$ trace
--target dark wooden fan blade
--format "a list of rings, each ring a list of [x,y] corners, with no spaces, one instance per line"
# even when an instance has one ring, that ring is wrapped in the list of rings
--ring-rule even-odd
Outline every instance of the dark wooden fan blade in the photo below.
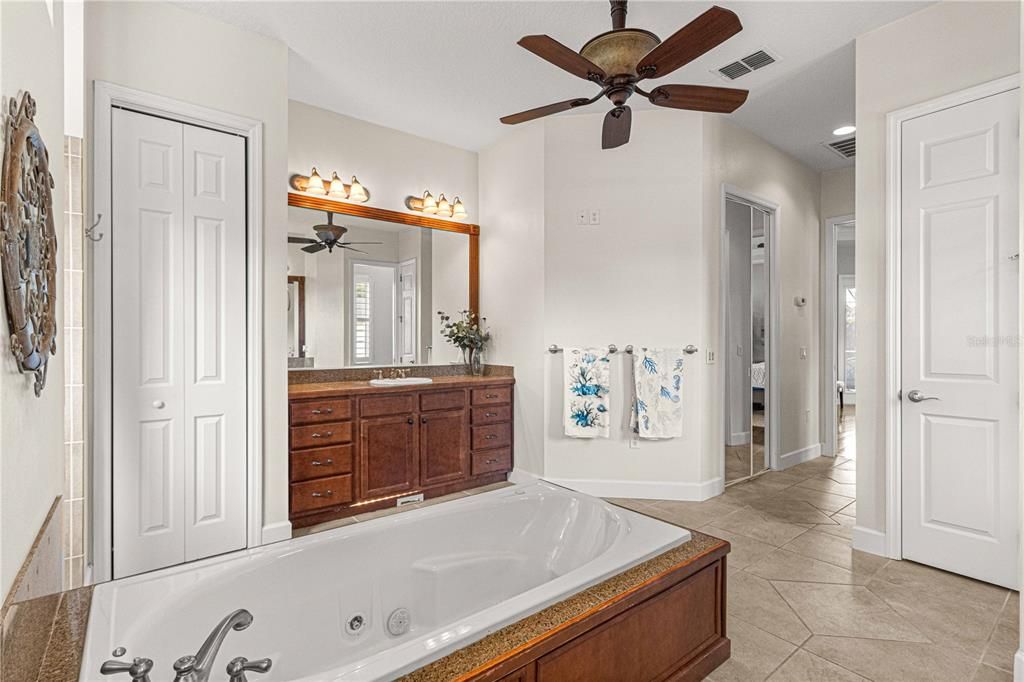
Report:
[[[624,145],[629,141],[631,125],[631,111],[629,106],[621,106],[610,110],[605,116],[602,135],[602,149],[610,149]]]
[[[289,236],[288,239],[288,243],[293,243],[300,244],[298,243],[307,244],[311,244],[318,243],[318,241],[314,239],[310,238],[295,237]]]
[[[717,113],[732,113],[747,100],[748,90],[694,85],[664,85],[654,89],[650,95],[650,101],[657,106]]]
[[[742,30],[742,26],[736,14],[729,10],[714,6],[678,31],[649,52],[637,65],[637,73],[643,78],[658,78],[666,75],[699,57]]]
[[[327,247],[320,243],[316,243],[309,246],[303,247],[301,250],[305,252],[313,254],[323,250]]]
[[[532,120],[571,109],[583,105],[589,104],[591,100],[583,97],[547,105],[503,117],[499,120],[505,124],[516,124]]]
[[[363,251],[363,250],[351,248],[351,247],[344,244],[338,244],[337,247],[340,248],[352,251],[358,253],[365,254],[368,252]]]
[[[531,35],[524,37],[518,41],[519,45],[545,60],[582,79],[589,80],[597,79],[602,80],[607,76],[601,68],[571,49],[546,35]]]

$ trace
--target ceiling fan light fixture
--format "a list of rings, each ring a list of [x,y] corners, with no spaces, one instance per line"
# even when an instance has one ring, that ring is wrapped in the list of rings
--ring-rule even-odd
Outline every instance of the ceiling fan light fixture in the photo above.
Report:
[[[661,42],[657,35],[649,31],[633,28],[625,28],[610,31],[596,36],[586,43],[580,51],[580,55],[599,67],[608,75],[628,75],[637,76],[636,67],[640,60]]]
[[[464,206],[459,197],[456,197],[452,205],[452,216],[457,219],[465,219],[467,216],[467,212]]]
[[[369,196],[365,188],[359,182],[353,174],[348,194],[348,198],[354,201],[363,202],[368,200]]]
[[[348,198],[349,194],[344,183],[340,178],[336,172],[334,172],[330,182],[329,193],[328,191],[329,196],[337,198]]]
[[[323,179],[319,174],[316,167],[313,167],[310,175],[307,180],[306,187],[306,192],[314,194],[327,194]]]

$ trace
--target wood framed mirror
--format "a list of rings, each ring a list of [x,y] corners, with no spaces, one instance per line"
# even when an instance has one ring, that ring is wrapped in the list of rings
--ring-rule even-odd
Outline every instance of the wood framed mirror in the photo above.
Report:
[[[443,310],[452,316],[465,309],[479,311],[479,225],[351,203],[292,191],[288,196],[289,279],[305,277],[304,339],[301,356],[289,349],[289,365],[297,369],[336,369],[354,367],[384,367],[409,364],[430,365],[457,363],[456,350],[441,337],[437,311]]]

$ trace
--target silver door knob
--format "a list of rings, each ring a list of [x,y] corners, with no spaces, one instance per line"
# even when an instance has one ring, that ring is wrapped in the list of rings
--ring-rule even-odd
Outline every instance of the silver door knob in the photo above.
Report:
[[[163,409],[165,406],[165,402],[161,400],[157,400],[153,401],[152,406],[157,409]]]
[[[939,397],[928,396],[924,395],[921,391],[916,389],[908,392],[907,397],[911,402],[918,403],[929,400],[939,400]]]

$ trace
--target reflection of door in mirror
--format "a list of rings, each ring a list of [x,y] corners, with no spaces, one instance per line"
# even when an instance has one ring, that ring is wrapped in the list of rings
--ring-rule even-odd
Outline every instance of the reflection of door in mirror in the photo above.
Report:
[[[416,363],[416,351],[418,344],[418,334],[416,296],[417,285],[416,260],[412,259],[400,264],[399,271],[398,344],[398,363],[403,364]]]
[[[386,365],[395,363],[396,337],[396,284],[399,272],[394,264],[352,261],[350,288],[352,294],[351,365]]]
[[[288,276],[288,354],[290,358],[305,358],[305,276]]]

